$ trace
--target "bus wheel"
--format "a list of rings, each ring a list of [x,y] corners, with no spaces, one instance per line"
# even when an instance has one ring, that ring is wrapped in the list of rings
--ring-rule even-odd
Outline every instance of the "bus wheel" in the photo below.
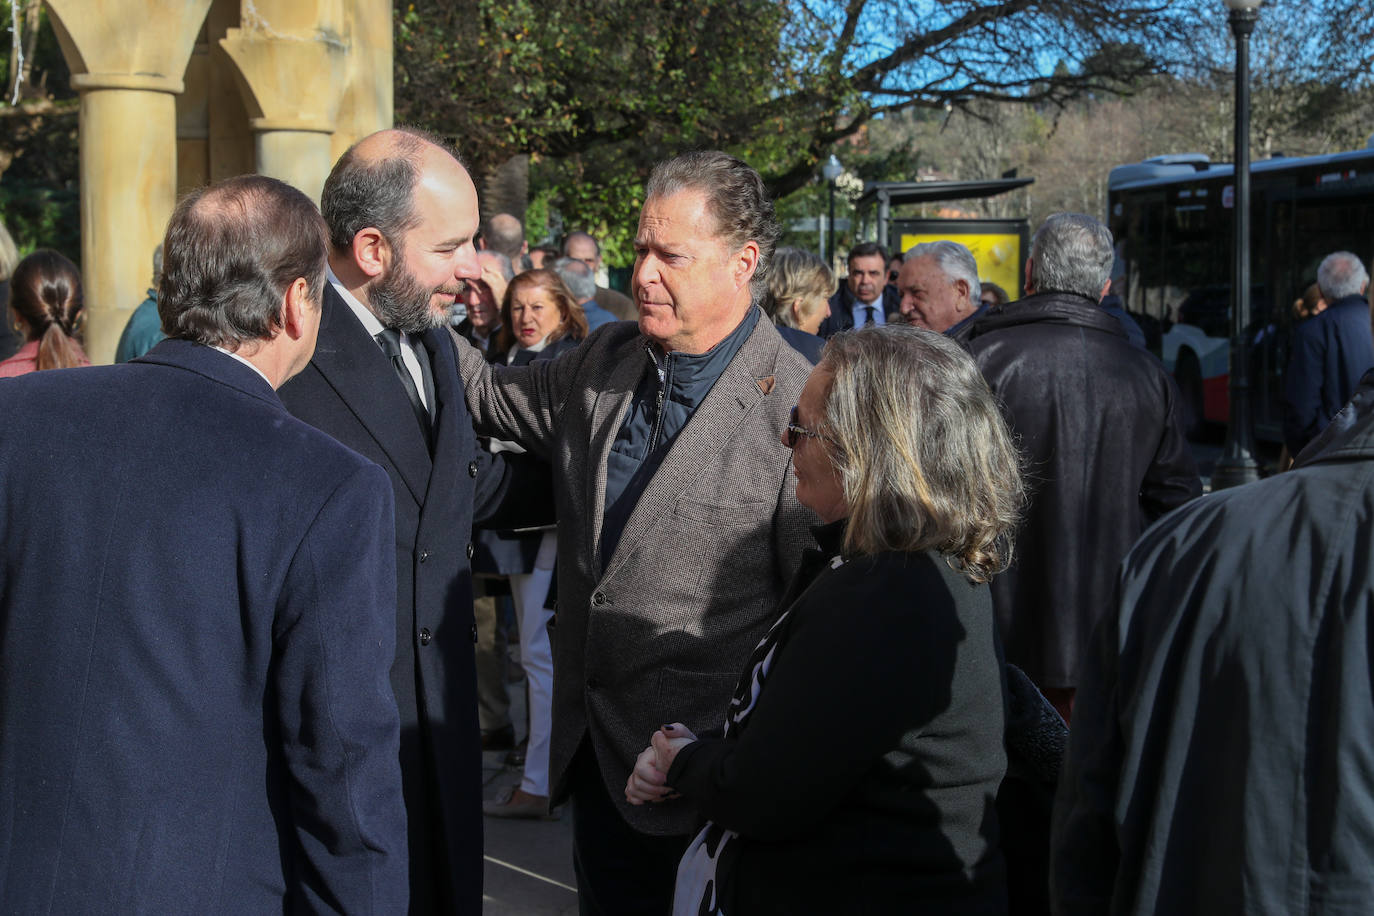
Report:
[[[1174,376],[1180,393],[1178,416],[1183,433],[1187,438],[1192,439],[1201,431],[1204,416],[1203,399],[1203,383],[1200,363],[1194,351],[1185,349],[1179,352],[1175,368]]]

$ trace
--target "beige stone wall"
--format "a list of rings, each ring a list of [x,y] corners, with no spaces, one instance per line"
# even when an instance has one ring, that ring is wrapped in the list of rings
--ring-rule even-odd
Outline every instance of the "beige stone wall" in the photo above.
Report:
[[[93,362],[109,362],[132,309],[144,298],[153,255],[179,194],[214,180],[254,171],[288,180],[316,199],[335,157],[359,137],[392,124],[392,5],[378,0],[48,0],[55,29],[80,96],[82,265],[87,304],[86,345]]]

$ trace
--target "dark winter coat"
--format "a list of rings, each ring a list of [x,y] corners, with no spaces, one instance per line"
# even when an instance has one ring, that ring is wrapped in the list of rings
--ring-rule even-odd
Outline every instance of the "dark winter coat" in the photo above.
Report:
[[[199,343],[168,339],[133,364],[34,373],[0,383],[0,409],[8,423],[0,451],[0,912],[34,914],[406,913],[406,822],[398,760],[399,722],[388,679],[395,639],[386,613],[393,598],[392,497],[382,470],[288,414],[267,381],[250,367]]]
[[[1326,426],[1330,419],[1350,399],[1361,376],[1374,365],[1374,346],[1369,305],[1361,295],[1341,298],[1318,315],[1296,326],[1284,391],[1284,438],[1290,452],[1295,455]]]
[[[515,479],[514,466],[531,467],[523,461],[492,455],[478,445],[456,368],[454,342],[445,330],[430,330],[418,337],[430,360],[436,395],[433,452],[429,451],[402,387],[384,353],[332,286],[326,284],[317,346],[311,364],[278,392],[289,411],[380,465],[390,476],[395,497],[396,565],[396,659],[390,674],[401,720],[400,757],[409,833],[412,914],[452,909],[475,913],[481,909],[482,864],[481,766],[473,646],[476,640],[470,567],[472,524],[519,500],[551,502],[545,476]]]
[[[1370,656],[1374,579],[1374,393],[1367,390],[1331,425],[1337,429],[1292,472],[1205,497],[1171,515],[1146,533],[1123,564],[1118,601],[1093,641],[1080,684],[1069,751],[1055,809],[1052,882],[1057,914],[1164,913],[1367,914],[1374,899],[1374,768],[1374,671]]]
[[[1087,637],[1107,606],[1118,564],[1148,523],[1202,492],[1196,464],[1177,421],[1177,387],[1157,359],[1129,343],[1120,323],[1090,300],[1073,294],[1043,293],[985,312],[965,339],[994,394],[1000,399],[1022,454],[1031,501],[1017,536],[1015,564],[991,583],[1008,662],[1021,667],[1041,688],[1074,688]]]

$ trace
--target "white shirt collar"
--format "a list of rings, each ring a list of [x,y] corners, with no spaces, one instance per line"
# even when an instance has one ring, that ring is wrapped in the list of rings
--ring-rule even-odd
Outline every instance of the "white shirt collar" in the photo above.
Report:
[[[375,339],[384,329],[378,318],[346,288],[329,267],[327,271],[327,280],[362,324],[369,335]],[[421,401],[428,408],[429,402],[423,381],[423,374],[416,355],[410,344],[412,337],[401,331],[400,336],[402,360],[415,383],[416,388]]]
[[[369,335],[374,338],[385,328],[369,308],[355,297],[347,287],[342,284],[330,267],[327,270],[327,280],[363,325]]]
[[[275,388],[265,374],[254,364],[244,357],[236,353],[217,346],[212,346],[211,348],[226,355],[248,367],[256,373],[271,387]]]

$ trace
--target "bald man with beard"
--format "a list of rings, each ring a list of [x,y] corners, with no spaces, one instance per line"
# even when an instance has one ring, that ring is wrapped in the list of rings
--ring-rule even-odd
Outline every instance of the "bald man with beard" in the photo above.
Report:
[[[482,880],[481,766],[474,669],[475,628],[470,565],[472,524],[541,489],[512,483],[520,458],[495,457],[477,445],[446,321],[466,282],[482,277],[474,242],[478,227],[477,194],[471,178],[452,150],[431,136],[411,130],[388,130],[366,137],[343,155],[327,179],[320,202],[331,237],[318,345],[311,363],[280,392],[289,411],[380,465],[390,476],[395,495],[397,584],[396,655],[390,674],[401,721],[400,760],[408,829],[412,913],[480,913]],[[552,504],[547,484],[529,505]]]

